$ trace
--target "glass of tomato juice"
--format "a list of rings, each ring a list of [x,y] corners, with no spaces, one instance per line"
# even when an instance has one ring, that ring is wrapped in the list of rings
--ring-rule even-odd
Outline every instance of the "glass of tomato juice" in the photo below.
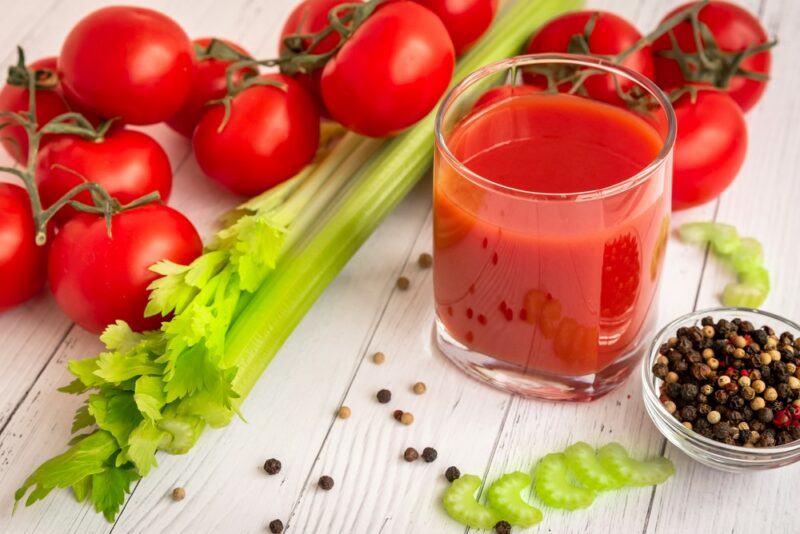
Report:
[[[669,228],[672,152],[677,124],[668,98],[646,77],[601,59],[572,55],[532,55],[497,62],[470,75],[447,95],[437,114],[434,177],[434,284],[437,344],[443,354],[470,375],[502,389],[527,396],[558,400],[593,400],[618,386],[638,363],[655,328],[657,292]]]

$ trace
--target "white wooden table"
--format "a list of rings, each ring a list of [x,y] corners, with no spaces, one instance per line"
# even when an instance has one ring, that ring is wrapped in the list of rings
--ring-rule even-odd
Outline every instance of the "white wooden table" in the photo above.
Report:
[[[46,294],[0,318],[0,533],[125,532],[264,533],[270,520],[280,517],[294,533],[453,533],[465,530],[447,518],[438,502],[446,483],[442,474],[450,464],[489,479],[507,471],[530,468],[538,457],[580,439],[597,444],[616,439],[644,456],[665,453],[677,466],[677,475],[662,487],[601,495],[591,509],[567,514],[548,510],[538,532],[646,533],[665,532],[799,532],[798,466],[749,476],[722,474],[696,464],[666,442],[644,414],[638,376],[632,377],[619,391],[591,404],[554,404],[520,399],[469,380],[431,350],[432,301],[430,272],[416,267],[417,254],[431,249],[430,184],[426,179],[377,231],[307,315],[242,407],[248,422],[237,420],[224,430],[209,430],[186,457],[162,456],[159,467],[135,487],[117,522],[112,525],[63,491],[12,516],[13,491],[40,462],[62,451],[69,437],[69,422],[79,399],[55,391],[68,380],[65,361],[98,353],[98,340],[70,323]],[[800,0],[738,0],[759,16],[771,34],[782,38],[774,56],[774,78],[762,102],[748,116],[750,147],[742,174],[720,200],[675,216],[674,222],[715,219],[732,223],[763,241],[775,288],[764,308],[796,318],[800,317],[797,237],[800,233],[800,132],[800,69]],[[280,26],[296,0],[126,0],[163,10],[180,22],[191,36],[211,35],[232,38],[260,57],[273,52]],[[0,38],[2,66],[12,63],[15,44],[23,45],[31,58],[56,54],[70,26],[105,0],[4,0]],[[693,309],[713,306],[729,275],[700,251],[671,240],[666,262],[660,310],[660,323]],[[186,141],[163,127],[149,128],[169,153],[175,172],[174,206],[186,212],[206,236],[212,232],[216,215],[236,202],[202,177]],[[650,28],[679,0],[590,0],[589,6],[620,12],[643,28]],[[401,455],[407,446],[437,448],[440,458],[433,464],[403,462]],[[284,468],[278,476],[266,477],[260,466],[270,456],[281,460]],[[416,421],[409,428],[394,421],[390,412],[396,408],[413,412]],[[315,481],[327,473],[337,482],[331,492],[318,491]],[[390,405],[377,404],[374,393],[384,387],[394,391]],[[411,290],[399,293],[393,284],[401,273],[411,279]],[[175,504],[168,496],[174,486],[186,487],[187,499]],[[353,408],[349,420],[336,419],[335,410],[343,403]],[[410,391],[415,381],[425,381],[429,392],[419,397]],[[386,364],[375,366],[369,356],[379,350],[387,354]]]

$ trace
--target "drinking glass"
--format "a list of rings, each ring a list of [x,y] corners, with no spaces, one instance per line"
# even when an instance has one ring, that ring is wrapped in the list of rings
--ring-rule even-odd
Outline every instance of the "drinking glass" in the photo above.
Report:
[[[469,76],[447,94],[437,114],[434,174],[434,288],[436,312],[435,337],[442,354],[472,377],[517,394],[555,400],[591,401],[620,385],[639,361],[655,330],[658,287],[669,228],[672,161],[676,124],[670,101],[654,83],[636,72],[595,57],[551,54],[522,56],[490,64]],[[643,134],[654,136],[653,154],[635,171],[604,187],[593,187],[592,152],[581,149],[604,150],[616,142],[612,121],[634,121]],[[495,179],[492,165],[511,169],[519,160],[521,165],[551,169],[554,183],[535,190]],[[546,128],[558,128],[575,143],[570,150],[547,137]],[[542,136],[519,146],[520,150],[536,149],[539,159],[531,162],[530,154],[516,153],[515,143],[533,131]],[[475,162],[489,149],[500,150],[507,155],[492,162],[483,161],[477,173]],[[585,106],[592,114],[564,113],[571,106]],[[538,121],[526,98],[549,116]],[[488,124],[475,118],[487,113],[503,113]]]

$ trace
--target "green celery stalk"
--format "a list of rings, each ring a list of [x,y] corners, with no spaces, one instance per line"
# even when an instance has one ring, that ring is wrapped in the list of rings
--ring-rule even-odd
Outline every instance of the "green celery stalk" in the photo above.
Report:
[[[146,475],[156,464],[156,450],[182,455],[193,446],[205,426],[224,427],[302,317],[376,227],[426,172],[432,159],[434,113],[391,141],[366,139],[347,133],[328,154],[293,179],[246,203],[227,218],[228,226],[218,234],[216,243],[189,267],[163,262],[153,268],[164,276],[153,283],[149,312],[163,314],[177,310],[161,331],[135,333],[123,321],[109,327],[101,338],[107,350],[95,358],[69,361],[69,370],[77,379],[60,390],[75,394],[92,392],[74,417],[72,432],[90,431],[75,437],[69,450],[41,465],[15,494],[16,501],[26,498],[26,506],[43,498],[53,489],[71,487],[78,500],[88,500],[111,521],[116,516],[132,481]],[[459,80],[487,63],[515,55],[534,28],[556,14],[581,6],[581,0],[517,0],[502,13],[489,32],[460,62],[454,78]]]
[[[386,143],[377,157],[361,169],[346,195],[333,209],[327,221],[305,245],[292,249],[267,279],[235,321],[229,333],[227,350],[238,362],[238,371],[232,385],[240,397],[233,402],[238,404],[250,391],[282,345],[314,302],[383,219],[405,196],[429,168],[433,152],[435,111],[405,133]],[[579,8],[583,0],[517,0],[502,13],[488,34],[459,62],[454,78],[456,82],[489,63],[517,54],[534,29],[557,14]]]

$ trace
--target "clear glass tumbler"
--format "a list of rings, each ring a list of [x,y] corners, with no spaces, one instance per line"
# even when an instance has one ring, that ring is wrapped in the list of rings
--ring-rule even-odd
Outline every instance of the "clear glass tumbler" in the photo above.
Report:
[[[473,377],[518,394],[557,400],[591,400],[610,391],[627,377],[643,355],[645,346],[654,333],[657,292],[669,227],[672,152],[675,135],[675,117],[668,99],[650,80],[630,70],[596,58],[571,55],[532,55],[496,62],[470,75],[447,95],[437,114],[434,177],[434,281],[437,344],[446,357]]]

